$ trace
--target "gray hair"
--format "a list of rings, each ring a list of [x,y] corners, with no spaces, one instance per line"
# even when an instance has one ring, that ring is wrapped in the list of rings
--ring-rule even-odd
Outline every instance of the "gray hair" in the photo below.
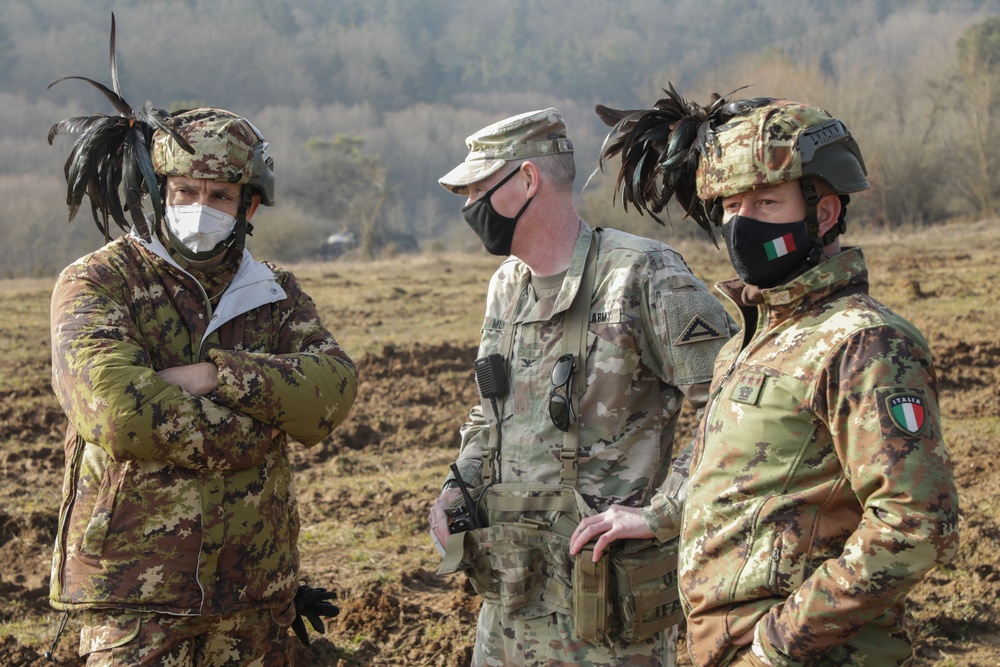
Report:
[[[538,169],[552,184],[555,189],[561,191],[571,191],[576,174],[576,168],[573,153],[558,153],[539,156],[508,163],[514,167],[509,170],[518,169],[525,162],[530,160]]]

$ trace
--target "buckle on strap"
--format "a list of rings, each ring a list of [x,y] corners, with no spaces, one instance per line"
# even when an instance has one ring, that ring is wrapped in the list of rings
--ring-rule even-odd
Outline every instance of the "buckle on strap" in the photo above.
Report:
[[[560,476],[560,483],[566,485],[575,487],[578,476],[578,452],[574,449],[564,448],[560,450],[560,460],[562,464]]]

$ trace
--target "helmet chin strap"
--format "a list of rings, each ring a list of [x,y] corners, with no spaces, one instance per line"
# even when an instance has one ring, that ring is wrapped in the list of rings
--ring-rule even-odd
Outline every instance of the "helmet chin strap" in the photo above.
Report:
[[[253,226],[246,217],[247,211],[252,207],[252,190],[247,184],[241,187],[240,203],[236,218],[236,224],[233,235],[223,243],[231,244],[236,253],[237,261],[241,258],[245,247],[246,235],[252,235]]]
[[[821,197],[811,177],[804,176],[800,180],[800,186],[806,202],[806,219],[811,246],[810,252],[805,261],[808,266],[815,266],[823,261],[825,247],[831,243],[840,235],[846,231],[846,205],[849,201],[849,195],[841,195],[842,206],[837,223],[823,235],[819,235],[818,204]]]

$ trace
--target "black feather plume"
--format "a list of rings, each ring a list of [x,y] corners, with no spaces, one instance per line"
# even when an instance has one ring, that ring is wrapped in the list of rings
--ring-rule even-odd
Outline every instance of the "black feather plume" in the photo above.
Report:
[[[139,234],[147,241],[152,237],[142,213],[142,199],[144,192],[149,192],[157,225],[162,217],[162,207],[149,150],[153,134],[158,129],[167,132],[189,153],[195,152],[186,140],[175,131],[172,117],[148,102],[139,110],[134,110],[121,94],[115,48],[116,34],[115,17],[112,13],[110,44],[111,77],[113,90],[102,84],[82,76],[67,76],[52,82],[48,87],[69,79],[82,80],[97,88],[120,115],[95,114],[88,116],[67,118],[52,125],[48,133],[48,142],[50,146],[58,134],[78,134],[64,167],[67,184],[68,221],[72,221],[79,210],[84,193],[88,196],[96,225],[104,235],[106,241],[110,240],[109,217],[126,233],[131,228],[125,216],[126,210]],[[124,191],[125,201],[123,206],[119,189]]]
[[[714,129],[739,113],[741,109],[715,93],[709,105],[703,106],[687,101],[678,94],[672,84],[668,84],[664,97],[656,102],[651,109],[617,110],[598,104],[595,111],[604,123],[612,128],[602,146],[599,163],[602,170],[605,162],[617,155],[621,155],[621,167],[618,173],[615,192],[620,192],[625,211],[631,203],[641,214],[648,213],[658,224],[665,224],[659,215],[674,198],[684,210],[685,216],[694,219],[718,246],[709,217],[697,196],[696,177],[699,158],[711,143]]]

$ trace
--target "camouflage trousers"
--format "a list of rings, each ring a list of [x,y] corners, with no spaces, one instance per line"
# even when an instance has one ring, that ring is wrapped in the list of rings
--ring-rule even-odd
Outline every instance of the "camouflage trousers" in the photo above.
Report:
[[[284,667],[292,664],[288,629],[294,617],[294,605],[280,614],[267,609],[250,611],[221,616],[179,616],[123,610],[89,610],[84,613],[84,626],[81,631],[79,655],[87,658],[86,667],[152,666],[175,667]]]
[[[627,667],[637,666],[674,667],[676,663],[677,637],[677,625],[644,641],[629,643],[618,641],[609,646],[587,642],[576,637],[572,616],[555,613],[531,619],[510,619],[498,605],[484,602],[478,620],[476,642],[471,663],[472,667],[552,667],[569,664],[587,667]]]

